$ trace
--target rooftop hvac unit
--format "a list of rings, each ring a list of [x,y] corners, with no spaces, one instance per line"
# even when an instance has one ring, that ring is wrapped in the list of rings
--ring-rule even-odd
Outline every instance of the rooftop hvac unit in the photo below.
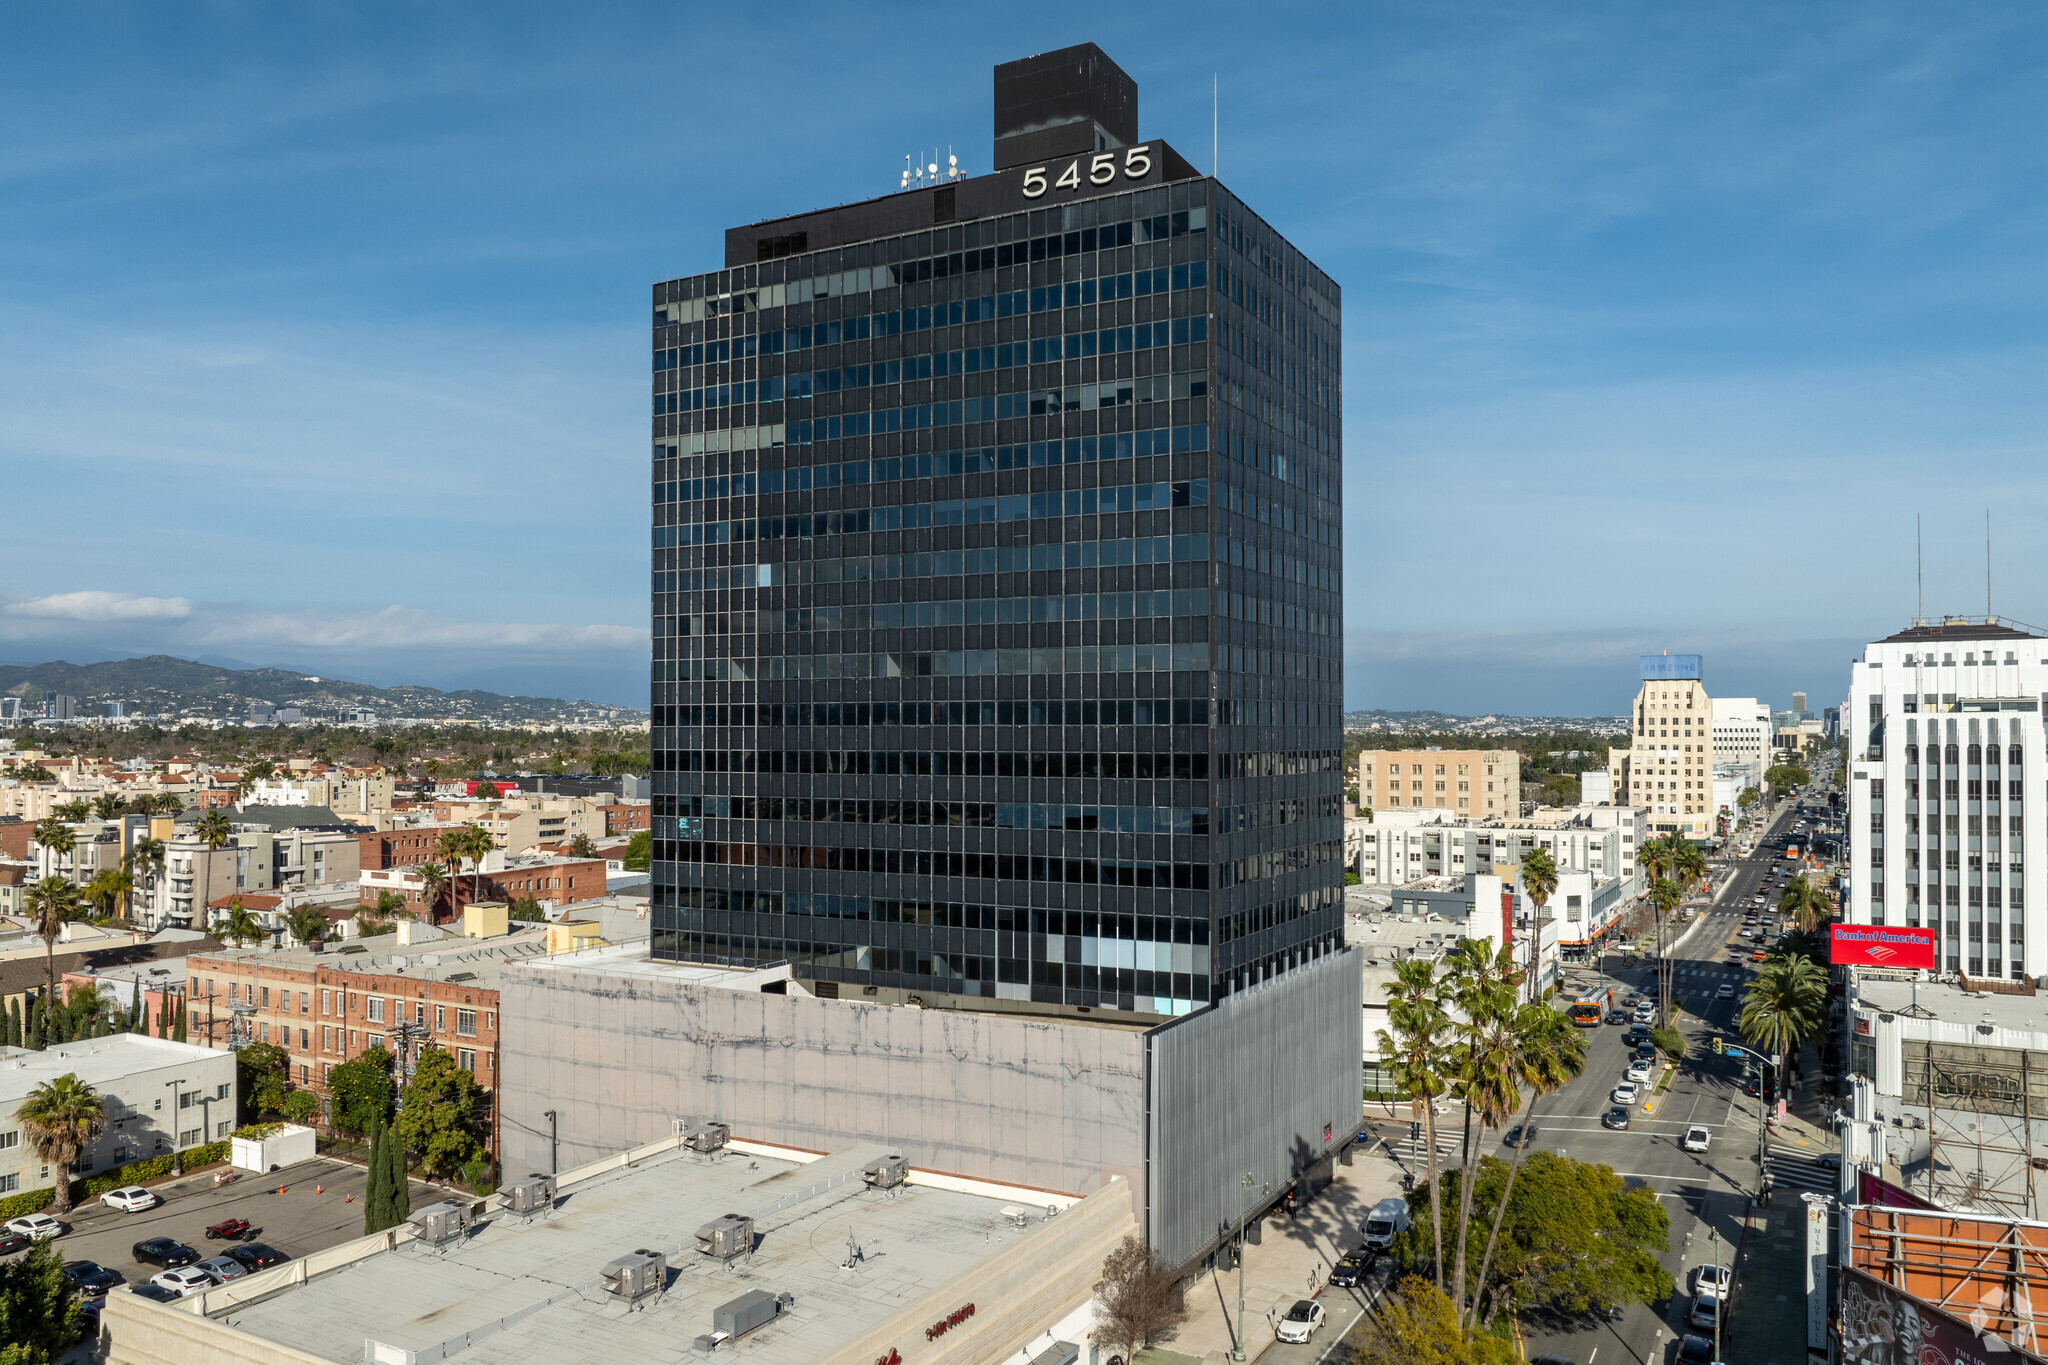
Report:
[[[727,1261],[751,1251],[754,1226],[752,1218],[728,1213],[697,1229],[696,1237],[699,1253]]]
[[[448,1201],[427,1206],[413,1213],[410,1222],[418,1240],[432,1246],[439,1246],[461,1237],[468,1223],[469,1206],[461,1202]]]
[[[688,1128],[685,1137],[685,1146],[699,1152],[712,1152],[722,1149],[726,1144],[730,1134],[729,1124],[708,1122]]]
[[[753,1290],[715,1308],[713,1315],[713,1334],[729,1338],[741,1336],[769,1322],[793,1303],[792,1295]]]
[[[514,1213],[529,1214],[551,1208],[554,1195],[554,1177],[531,1172],[525,1179],[509,1183],[498,1192],[503,1207]]]
[[[879,1189],[890,1189],[902,1185],[907,1177],[907,1160],[900,1155],[892,1154],[864,1169],[863,1176],[866,1186]]]
[[[602,1271],[606,1292],[630,1301],[663,1289],[667,1262],[662,1253],[646,1249],[638,1249],[607,1264]]]

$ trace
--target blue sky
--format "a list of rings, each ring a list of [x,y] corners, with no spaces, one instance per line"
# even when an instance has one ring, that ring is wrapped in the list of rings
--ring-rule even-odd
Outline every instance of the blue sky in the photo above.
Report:
[[[1345,287],[1348,704],[1565,715],[1619,712],[1643,650],[1701,651],[1715,692],[1836,700],[1857,642],[1900,626],[1914,610],[1913,514],[1925,514],[1928,611],[1983,610],[1983,512],[1993,511],[1996,610],[2043,623],[2048,233],[2048,24],[2034,6],[1392,4],[1235,6],[965,6],[47,5],[0,9],[0,660],[85,659],[161,649],[386,681],[553,692],[644,704],[646,297],[651,282],[717,265],[725,226],[888,191],[907,153],[951,144],[970,173],[987,169],[992,63],[1090,38],[1140,82],[1142,131],[1207,162],[1211,71],[1221,79],[1222,175]]]

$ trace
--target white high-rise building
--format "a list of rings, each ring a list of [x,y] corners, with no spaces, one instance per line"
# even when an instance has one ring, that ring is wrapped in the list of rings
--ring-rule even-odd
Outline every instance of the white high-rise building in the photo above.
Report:
[[[1609,796],[1614,804],[1641,807],[1647,811],[1649,836],[1675,835],[1690,839],[1709,839],[1716,834],[1716,815],[1712,800],[1711,728],[1716,706],[1701,682],[1701,655],[1641,655],[1641,685],[1631,711],[1631,747],[1609,749]]]
[[[1755,766],[1759,776],[1768,765],[1771,748],[1773,725],[1770,707],[1756,698],[1714,698],[1712,711],[1713,759],[1714,763]]]
[[[2048,698],[2048,640],[1998,622],[1950,618],[1936,624],[1919,624],[1867,647],[1862,661],[1854,663],[1842,726],[1848,742],[1849,923],[1938,928],[1941,970],[1988,978],[2037,979],[2048,971],[2048,921],[2041,877],[2048,826],[2041,769],[2048,766],[2041,707]]]

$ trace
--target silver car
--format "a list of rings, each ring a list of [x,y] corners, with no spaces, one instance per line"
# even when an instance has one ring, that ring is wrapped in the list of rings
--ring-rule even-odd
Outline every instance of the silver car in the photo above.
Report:
[[[215,1284],[224,1284],[228,1281],[247,1274],[247,1268],[230,1256],[224,1255],[196,1262],[195,1268],[206,1273]]]

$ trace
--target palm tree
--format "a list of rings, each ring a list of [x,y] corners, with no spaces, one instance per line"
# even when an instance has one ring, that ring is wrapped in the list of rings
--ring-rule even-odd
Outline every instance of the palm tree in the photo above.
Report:
[[[57,858],[69,857],[76,849],[76,833],[64,822],[53,817],[38,822],[32,837],[35,843],[47,850]],[[57,869],[53,861],[50,871],[54,873]]]
[[[1584,1036],[1568,1024],[1566,1016],[1546,1004],[1532,1003],[1521,1008],[1504,1038],[1509,1048],[1503,1069],[1512,1091],[1516,1082],[1529,1084],[1530,1095],[1521,1120],[1523,1132],[1511,1159],[1508,1179],[1495,1213],[1474,1290],[1471,1312],[1476,1320],[1480,1303],[1484,1300],[1493,1256],[1521,1161],[1529,1146],[1537,1098],[1555,1093],[1580,1075],[1585,1068],[1587,1047]]]
[[[1674,914],[1683,900],[1683,892],[1679,883],[1669,878],[1659,878],[1650,888],[1650,897],[1657,924],[1658,953],[1657,974],[1660,1027],[1669,1025],[1670,997],[1669,959],[1664,950],[1665,920],[1667,915]]]
[[[146,835],[136,839],[126,856],[125,860],[132,874],[146,868],[160,877],[165,867],[167,850],[164,841]]]
[[[1790,879],[1781,898],[1779,908],[1781,912],[1792,917],[1803,932],[1814,933],[1823,918],[1834,908],[1825,892],[1802,875]]]
[[[442,889],[450,884],[447,870],[437,863],[429,862],[419,866],[418,871],[422,885],[422,892],[429,922],[435,920],[437,907]]]
[[[1788,956],[1764,962],[1746,992],[1736,1022],[1744,1037],[1763,1052],[1790,1060],[1802,1040],[1819,1032],[1823,1023],[1827,992],[1827,974],[1809,958]]]
[[[211,850],[217,851],[229,843],[233,837],[231,823],[226,813],[218,808],[212,808],[203,813],[194,824],[194,835]]]
[[[1472,1122],[1477,1116],[1482,1130],[1499,1126],[1500,1115],[1511,1111],[1519,1095],[1504,1100],[1509,1084],[1504,1077],[1506,1046],[1501,1033],[1511,1025],[1524,975],[1515,961],[1512,942],[1490,949],[1487,940],[1464,939],[1447,954],[1451,972],[1453,1000],[1467,1020],[1458,1030],[1460,1041],[1452,1053],[1455,1088],[1466,1103],[1464,1155],[1461,1169],[1459,1222],[1452,1301],[1464,1304],[1467,1237],[1475,1172],[1471,1156]]]
[[[38,1159],[55,1167],[54,1211],[60,1215],[71,1211],[71,1169],[81,1154],[107,1125],[104,1104],[97,1092],[73,1073],[37,1085],[20,1104],[15,1112]]]
[[[306,947],[317,947],[332,930],[332,926],[323,912],[313,905],[301,905],[290,912],[286,917],[286,924],[293,937]]]
[[[495,837],[481,826],[473,824],[468,826],[465,838],[465,853],[472,861],[472,902],[481,899],[480,884],[482,862],[497,846]]]
[[[56,1002],[58,976],[54,961],[54,942],[62,934],[64,924],[75,917],[80,904],[78,888],[66,878],[51,876],[42,878],[28,888],[24,898],[24,907],[34,922],[31,931],[45,942],[48,989],[47,1001]]]
[[[1521,866],[1521,879],[1524,892],[1537,909],[1537,920],[1541,919],[1543,910],[1558,887],[1558,872],[1552,855],[1543,848],[1533,848],[1523,855]],[[1540,943],[1540,931],[1532,929],[1531,942],[1531,967],[1533,971]]]
[[[126,809],[126,803],[123,798],[111,792],[104,792],[91,802],[92,814],[101,821],[113,821]]]
[[[236,897],[230,901],[226,915],[218,925],[219,931],[239,948],[250,940],[260,939],[265,932],[260,922],[246,909],[240,898]]]
[[[1441,1069],[1444,1046],[1453,1024],[1442,1006],[1441,983],[1437,980],[1435,963],[1427,959],[1412,959],[1394,964],[1394,980],[1386,988],[1388,1021],[1393,1031],[1378,1030],[1377,1043],[1382,1056],[1389,1059],[1393,1080],[1419,1113],[1423,1127],[1429,1185],[1431,1190],[1432,1252],[1438,1289],[1443,1285],[1441,1193],[1438,1183],[1434,1101],[1446,1090],[1446,1079]]]
[[[462,860],[469,855],[469,826],[444,830],[437,839],[436,851],[445,863],[451,886],[450,897],[451,915],[459,908],[459,875]]]
[[[133,875],[124,868],[109,868],[96,874],[84,891],[85,897],[100,907],[104,916],[110,919],[115,917],[115,906],[125,904],[126,897],[134,890]]]
[[[86,820],[91,812],[91,803],[83,798],[52,805],[52,813],[59,819],[69,822],[78,822]]]

